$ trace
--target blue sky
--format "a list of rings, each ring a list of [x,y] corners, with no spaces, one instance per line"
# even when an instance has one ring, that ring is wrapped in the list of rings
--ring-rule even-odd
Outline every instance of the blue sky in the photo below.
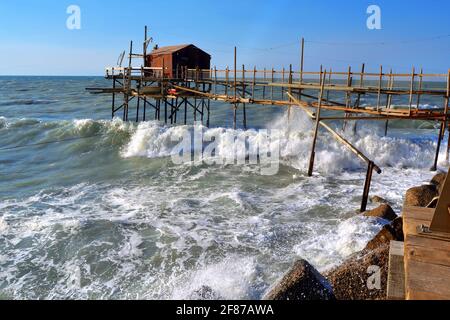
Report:
[[[233,45],[238,46],[238,64],[250,67],[288,67],[291,62],[296,69],[299,65],[300,37],[306,38],[305,63],[306,70],[317,70],[321,64],[335,70],[345,70],[348,65],[358,69],[362,61],[366,63],[369,70],[378,70],[380,64],[399,72],[409,72],[413,65],[417,67],[423,66],[425,71],[445,73],[449,69],[450,45],[450,0],[423,1],[415,0],[354,0],[350,1],[306,0],[280,0],[276,1],[230,0],[158,0],[101,1],[83,0],[62,1],[46,0],[0,0],[0,39],[2,43],[0,53],[0,75],[103,75],[104,66],[114,65],[120,52],[128,48],[130,39],[142,44],[144,24],[149,26],[151,35],[160,46],[183,43],[193,43],[212,54],[214,66],[222,67],[233,64]],[[371,3],[380,6],[382,30],[369,30],[366,26],[367,15],[366,10]],[[66,29],[67,7],[73,3],[81,8],[81,30],[70,30]]]

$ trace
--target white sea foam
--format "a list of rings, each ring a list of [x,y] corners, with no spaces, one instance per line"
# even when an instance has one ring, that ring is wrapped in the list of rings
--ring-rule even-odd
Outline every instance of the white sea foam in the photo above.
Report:
[[[359,129],[356,135],[347,137],[351,142],[377,164],[381,166],[404,168],[424,168],[430,165],[434,155],[435,141],[421,139],[410,140],[388,136],[388,137],[381,136],[376,130],[364,127]],[[286,126],[286,115],[268,125],[268,129],[274,129],[271,136],[272,142],[279,144],[282,163],[290,165],[299,170],[304,171],[308,164],[312,137],[312,122],[299,111],[292,113],[292,118],[289,126]],[[191,133],[194,129],[193,126],[183,126],[169,127],[157,122],[148,122],[140,124],[128,143],[123,149],[121,155],[126,158],[133,157],[146,157],[153,158],[170,156],[177,143],[177,139],[187,132]],[[333,140],[325,131],[319,134],[315,167],[318,171],[327,173],[338,172],[344,169],[359,169],[366,165],[338,142]],[[213,136],[218,137],[216,153],[223,158],[232,158],[236,154],[235,145],[230,143],[230,136],[234,136],[239,140],[248,139],[249,143],[253,143],[261,139],[262,135],[254,130],[245,131],[220,128],[213,128],[209,129],[201,127],[195,129],[203,129],[205,137]]]

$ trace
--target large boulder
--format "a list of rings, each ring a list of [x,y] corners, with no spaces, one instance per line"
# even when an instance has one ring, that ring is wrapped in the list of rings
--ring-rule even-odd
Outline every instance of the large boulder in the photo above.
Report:
[[[270,291],[264,296],[263,300],[334,300],[335,298],[330,285],[324,277],[312,266],[306,260],[297,260],[294,265]]]
[[[370,201],[373,203],[385,204],[389,204],[389,202],[385,199],[379,196],[375,195],[370,197]]]
[[[335,297],[339,300],[385,300],[387,295],[387,282],[389,251],[389,244],[384,244],[374,250],[365,250],[353,255],[341,265],[336,268],[331,270],[324,275],[331,283]],[[380,286],[374,285],[373,279],[377,280],[377,274],[379,274]]]
[[[436,185],[422,185],[422,186],[410,188],[406,193],[405,197],[404,206],[410,206],[427,207],[433,199],[439,195],[438,189]]]
[[[440,193],[441,190],[445,181],[445,179],[447,174],[444,172],[440,172],[434,176],[431,180],[430,182],[431,184],[436,186],[439,193]]]
[[[398,217],[389,224],[385,225],[379,233],[370,241],[368,243],[365,249],[368,250],[374,250],[384,245],[389,245],[391,241],[404,241],[402,217]]]
[[[383,204],[378,207],[372,210],[367,211],[363,213],[364,216],[380,218],[390,221],[392,221],[397,218],[397,216],[393,209],[387,204]]]

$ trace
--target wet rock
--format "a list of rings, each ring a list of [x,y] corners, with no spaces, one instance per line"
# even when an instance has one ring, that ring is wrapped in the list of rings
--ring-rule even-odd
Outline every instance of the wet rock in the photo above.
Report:
[[[191,293],[188,298],[190,300],[222,300],[222,299],[219,294],[216,293],[213,289],[208,286],[202,285],[204,286],[202,286]]]
[[[430,182],[431,184],[436,186],[440,194],[440,192],[445,181],[446,175],[446,173],[444,172],[440,172],[433,177]]]
[[[438,189],[436,185],[422,185],[422,186],[410,188],[406,193],[405,197],[404,206],[411,206],[426,207],[434,198],[438,196]]]
[[[334,300],[335,298],[330,285],[324,277],[312,266],[306,260],[297,260],[294,265],[272,289],[265,295],[264,300]]]
[[[331,283],[335,297],[339,300],[385,300],[387,293],[387,280],[389,252],[389,244],[384,244],[374,250],[364,250],[361,252],[353,255],[341,265],[327,272],[325,276]]]
[[[370,201],[373,203],[385,204],[389,204],[389,202],[383,198],[376,195],[370,197]]]
[[[403,228],[403,222],[402,217],[398,217],[389,224],[385,225],[379,233],[370,241],[368,243],[365,250],[374,250],[384,245],[389,245],[391,241],[404,241]]]
[[[395,236],[393,230],[390,225],[385,225],[379,233],[370,241],[368,243],[366,247],[367,250],[373,250],[383,245],[388,244],[391,242],[389,241],[395,240]]]
[[[403,219],[402,217],[398,217],[391,222],[390,226],[392,227],[395,240],[396,241],[404,241],[403,224]]]
[[[372,210],[367,211],[363,213],[364,216],[380,218],[390,221],[394,220],[397,216],[392,208],[387,204],[383,204],[378,207]]]

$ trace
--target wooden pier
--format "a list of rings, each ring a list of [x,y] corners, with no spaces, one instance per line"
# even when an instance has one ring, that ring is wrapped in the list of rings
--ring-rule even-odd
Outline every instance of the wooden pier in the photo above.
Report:
[[[399,73],[387,72],[381,65],[378,73],[366,72],[364,63],[359,71],[355,71],[350,68],[341,72],[321,67],[319,71],[304,71],[304,59],[305,41],[301,39],[300,65],[299,70],[293,70],[292,65],[281,70],[270,68],[260,69],[237,65],[237,47],[234,48],[233,68],[190,68],[182,65],[170,66],[170,74],[163,58],[161,67],[148,66],[147,49],[149,41],[146,27],[142,54],[133,53],[133,42],[130,43],[128,66],[106,67],[106,78],[112,81],[112,88],[86,88],[93,93],[112,94],[111,116],[115,117],[120,111],[123,121],[135,121],[160,120],[168,124],[187,123],[190,112],[194,121],[200,121],[210,127],[211,101],[218,101],[230,105],[233,110],[233,127],[237,129],[238,121],[242,121],[242,128],[247,129],[247,104],[268,105],[287,108],[289,116],[292,108],[300,108],[315,122],[312,147],[308,170],[309,177],[313,174],[316,142],[321,127],[368,165],[360,211],[365,211],[367,203],[373,170],[378,174],[382,172],[378,165],[349,142],[345,137],[330,126],[329,121],[341,121],[344,129],[348,122],[362,120],[384,121],[386,134],[390,120],[424,120],[439,123],[438,138],[435,159],[431,166],[432,170],[436,170],[441,144],[448,124],[450,87],[450,68],[447,73],[437,74],[424,73],[412,67],[411,73]],[[442,99],[442,107],[430,109],[421,106],[430,97]],[[408,104],[400,106],[393,102],[400,97],[407,97]],[[373,97],[376,104],[370,105],[363,103],[364,97]],[[139,67],[133,66],[133,58],[142,61]],[[131,115],[132,101],[136,112]],[[439,83],[447,83],[440,88]]]
[[[416,207],[403,207],[403,224],[404,242],[392,242],[391,246],[388,281],[388,299],[425,300],[450,300],[450,178],[447,174],[436,209]]]

